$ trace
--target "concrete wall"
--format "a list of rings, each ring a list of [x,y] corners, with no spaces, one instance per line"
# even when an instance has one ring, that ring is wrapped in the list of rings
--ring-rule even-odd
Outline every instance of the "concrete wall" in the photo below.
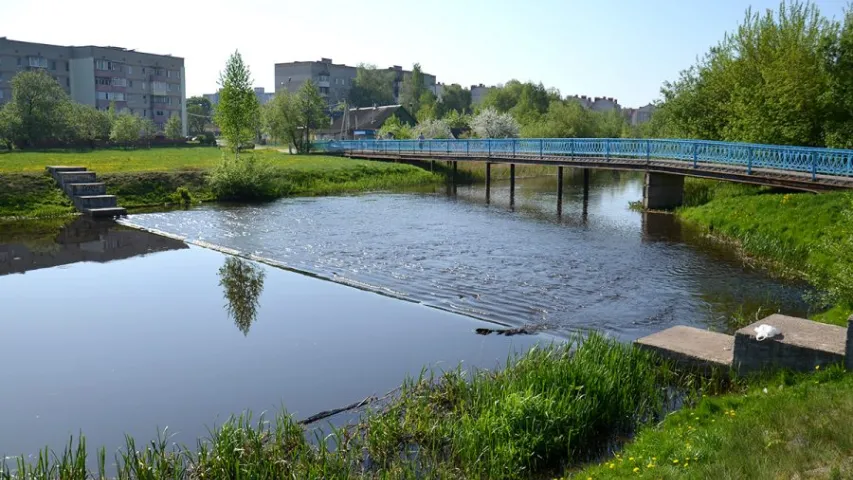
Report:
[[[88,58],[75,58],[70,60],[71,86],[71,98],[75,101],[79,103],[95,106],[96,104],[94,68],[94,59],[90,57]]]

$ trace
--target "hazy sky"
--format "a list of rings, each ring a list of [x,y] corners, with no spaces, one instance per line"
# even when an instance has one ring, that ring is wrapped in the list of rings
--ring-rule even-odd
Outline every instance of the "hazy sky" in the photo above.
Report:
[[[344,1],[245,0],[241,1],[199,0],[105,2],[89,0],[0,0],[0,36],[32,42],[79,45],[111,45],[185,57],[188,96],[216,90],[218,75],[230,53],[238,48],[251,68],[256,85],[274,90],[274,63],[330,57],[338,64],[372,63],[382,67],[419,63],[442,82],[466,85],[502,83],[511,79],[540,81],[565,93],[616,97],[623,106],[640,106],[658,97],[661,83],[670,80],[740,23],[748,5],[761,10],[778,7],[778,0],[551,0],[439,0],[412,2],[404,0]],[[824,15],[840,17],[847,0],[818,0]]]

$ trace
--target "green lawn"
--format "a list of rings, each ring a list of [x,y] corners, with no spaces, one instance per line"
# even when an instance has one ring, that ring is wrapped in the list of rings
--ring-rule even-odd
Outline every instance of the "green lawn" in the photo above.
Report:
[[[48,152],[13,152],[0,154],[0,172],[10,173],[33,172],[43,172],[45,167],[51,165],[84,166],[97,173],[187,170],[206,170],[214,167],[221,157],[221,151],[214,147],[187,147],[185,148],[159,148],[126,150],[110,149],[81,152],[52,151]]]
[[[684,409],[670,415],[660,424],[645,428],[617,454],[596,465],[569,476],[576,479],[639,478],[668,479],[816,479],[853,478],[853,383],[853,375],[834,367],[811,375],[781,375],[772,380],[758,381],[745,393],[703,398],[695,408]]]

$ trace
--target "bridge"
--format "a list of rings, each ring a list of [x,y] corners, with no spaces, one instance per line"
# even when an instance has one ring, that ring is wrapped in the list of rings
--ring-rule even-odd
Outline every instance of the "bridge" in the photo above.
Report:
[[[485,162],[487,201],[490,194],[490,166],[494,163],[510,164],[510,202],[514,204],[516,164],[552,165],[558,167],[558,205],[562,205],[563,167],[584,168],[584,190],[588,190],[588,168],[645,172],[644,207],[651,209],[669,209],[682,205],[684,176],[771,186],[813,192],[853,188],[853,150],[849,150],[693,140],[568,138],[563,139],[357,140],[327,141],[320,146],[327,152],[356,158],[401,161],[428,161],[445,160],[452,164],[455,179],[458,161]]]

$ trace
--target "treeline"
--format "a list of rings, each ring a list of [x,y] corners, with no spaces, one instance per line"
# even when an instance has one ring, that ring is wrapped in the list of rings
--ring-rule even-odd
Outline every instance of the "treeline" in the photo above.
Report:
[[[844,148],[853,148],[853,12],[848,8],[841,20],[827,19],[812,2],[782,2],[778,10],[760,14],[748,9],[742,24],[733,32],[728,34],[697,63],[683,72],[676,81],[665,84],[662,90],[663,101],[652,120],[652,131],[661,136],[669,137]]]
[[[124,112],[116,112],[112,104],[108,111],[99,110],[92,106],[74,102],[54,78],[41,71],[24,71],[11,78],[12,98],[0,111],[0,143],[8,149],[47,146],[86,146],[93,148],[98,144],[109,143],[123,145],[131,145],[151,140],[157,135],[158,129],[152,121]],[[172,139],[182,139],[181,119],[173,115],[165,124],[165,137]]]

